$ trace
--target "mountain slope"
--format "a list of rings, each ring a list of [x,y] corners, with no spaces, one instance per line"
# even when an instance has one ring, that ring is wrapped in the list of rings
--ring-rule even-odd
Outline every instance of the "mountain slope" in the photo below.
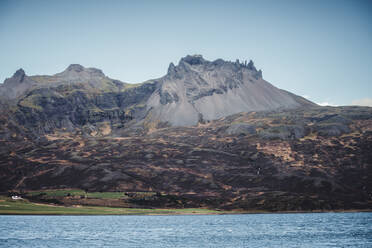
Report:
[[[171,63],[166,76],[135,85],[130,85],[107,77],[100,70],[73,64],[64,71],[51,76],[27,76],[22,69],[18,71],[0,87],[0,192],[76,188],[93,191],[149,192],[152,197],[118,199],[111,203],[116,206],[147,207],[207,207],[233,209],[283,211],[301,210],[372,209],[372,107],[320,107],[301,97],[275,87],[262,79],[262,72],[256,69],[252,63],[227,62],[222,60],[206,61],[200,56],[185,56],[176,67]],[[57,200],[66,204],[97,204],[98,201],[67,196]],[[100,201],[104,206],[108,201]]]
[[[204,59],[199,55],[183,57],[177,66],[170,64],[167,74],[163,77],[155,80],[150,80],[141,84],[133,85],[109,78],[101,70],[94,68],[86,68],[77,64],[72,64],[64,71],[51,76],[27,76],[21,68],[0,87],[0,95],[3,100],[10,100],[15,106],[14,115],[19,123],[36,133],[50,133],[56,130],[78,130],[89,135],[104,135],[117,133],[119,136],[130,127],[137,130],[164,125],[181,126],[187,126],[228,116],[240,112],[261,111],[312,107],[316,105],[296,95],[279,89],[262,79],[262,72],[256,69],[252,61],[248,63],[230,62],[219,59],[212,62]],[[107,131],[101,133],[102,128]]]
[[[199,55],[183,57],[177,66],[170,65],[166,76],[157,80],[159,83],[159,89],[152,95],[148,101],[147,107],[151,112],[151,118],[155,120],[167,121],[173,125],[179,126],[192,125],[196,124],[201,120],[213,120],[233,114],[241,112],[274,110],[277,109],[290,109],[302,107],[310,107],[316,105],[311,102],[299,99],[300,97],[278,89],[266,81],[262,79],[262,72],[257,70],[254,66],[252,60],[248,63],[233,62],[227,62],[220,59],[212,62],[204,59]]]
[[[155,88],[154,84],[150,83],[143,85],[133,85],[124,83],[118,80],[111,79],[103,74],[102,71],[94,68],[84,68],[82,65],[72,64],[64,71],[51,76],[27,76],[23,70],[19,70],[12,78],[6,80],[4,84],[0,88],[0,93],[7,97],[1,97],[5,101],[9,99],[13,105],[11,108],[13,112],[14,117],[19,124],[25,127],[36,136],[46,133],[51,133],[57,130],[78,131],[82,131],[87,134],[101,134],[100,129],[103,128],[109,130],[116,128],[122,128],[124,124],[135,118],[144,118],[145,112],[144,104]],[[10,88],[14,94],[7,94]]]
[[[187,127],[169,127],[158,129],[146,134],[134,134],[124,137],[94,137],[68,132],[49,134],[38,140],[23,139],[21,131],[9,126],[9,136],[0,139],[0,192],[12,190],[19,191],[78,188],[94,191],[149,192],[161,192],[161,195],[169,195],[176,199],[171,207],[205,207],[252,210],[257,209],[277,211],[350,209],[372,209],[372,108],[362,107],[320,107],[306,110],[286,110],[271,112],[241,113],[197,126]],[[153,207],[160,206],[165,198],[147,199],[135,202],[131,206]],[[68,197],[64,199],[71,204],[90,204],[86,201]],[[127,204],[124,199],[116,204]]]

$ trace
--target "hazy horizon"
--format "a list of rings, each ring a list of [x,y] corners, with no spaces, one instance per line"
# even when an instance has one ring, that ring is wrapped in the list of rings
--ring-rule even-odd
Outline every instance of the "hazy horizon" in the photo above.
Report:
[[[372,106],[372,82],[370,69],[372,65],[372,5],[370,1],[320,1],[304,2],[287,0],[283,1],[213,1],[163,2],[141,1],[134,3],[122,1],[52,1],[6,1],[0,1],[0,31],[1,41],[0,82],[11,76],[18,68],[23,68],[27,75],[55,74],[62,71],[70,64],[77,63],[87,67],[101,68],[108,77],[131,83],[138,83],[163,76],[171,62],[177,64],[180,58],[190,54],[200,54],[208,60],[222,59],[231,61],[252,59],[258,69],[263,69],[263,78],[277,87],[305,97],[317,103],[327,103],[333,105],[343,105],[358,104]]]

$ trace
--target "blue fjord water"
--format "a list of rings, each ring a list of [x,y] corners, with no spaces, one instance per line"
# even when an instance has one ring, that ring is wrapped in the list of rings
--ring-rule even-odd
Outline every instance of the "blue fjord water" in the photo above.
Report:
[[[178,247],[261,247],[372,247],[372,213],[312,213],[310,214],[267,214],[180,216],[0,216],[0,247],[111,247],[149,247],[153,248]]]

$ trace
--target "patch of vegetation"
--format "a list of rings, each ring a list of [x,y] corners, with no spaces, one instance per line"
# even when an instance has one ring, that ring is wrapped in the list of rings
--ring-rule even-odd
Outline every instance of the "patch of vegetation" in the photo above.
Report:
[[[52,77],[54,76],[37,75],[35,76],[31,76],[30,78],[38,83],[43,84],[54,82],[57,81]]]
[[[92,198],[107,199],[116,199],[123,198],[124,196],[124,192],[88,192],[87,195],[88,198]]]
[[[19,104],[22,106],[30,108],[36,109],[40,111],[42,110],[42,107],[35,104],[36,98],[40,97],[37,95],[31,95],[25,98],[21,101],[20,102]]]
[[[32,191],[27,193],[26,196],[36,196],[43,195],[49,197],[59,197],[72,196],[76,196],[83,195],[86,193],[82,190],[78,189],[71,189],[67,190],[54,190],[36,191]]]
[[[227,213],[219,211],[204,209],[147,209],[125,208],[79,206],[68,207],[44,204],[33,203],[28,201],[24,199],[20,200],[13,200],[8,197],[0,197],[0,214],[12,214],[35,215],[105,215],[167,215],[190,214],[218,214]]]
[[[35,191],[26,192],[26,196],[31,197],[41,196],[49,198],[59,197],[78,196],[86,196],[87,198],[106,199],[118,199],[127,197],[128,195],[132,197],[140,198],[148,196],[152,196],[156,194],[157,193],[151,192],[132,192],[128,193],[124,192],[85,192],[84,190],[78,189],[59,189],[55,190]]]
[[[129,83],[125,85],[124,91],[131,88],[137,87],[143,85],[143,83]]]

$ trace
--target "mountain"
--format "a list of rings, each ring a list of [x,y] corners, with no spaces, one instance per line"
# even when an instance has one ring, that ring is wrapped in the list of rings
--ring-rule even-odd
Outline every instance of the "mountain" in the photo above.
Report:
[[[290,109],[315,106],[316,105],[304,99],[298,100],[299,96],[295,96],[289,93],[275,87],[263,79],[261,70],[257,71],[252,61],[248,63],[232,62],[227,62],[219,59],[212,62],[206,60],[200,55],[183,57],[177,66],[170,64],[167,75],[157,80],[159,84],[159,89],[153,93],[148,101],[148,109],[151,109],[152,119],[165,120],[172,124],[177,126],[190,125],[195,125],[201,120],[213,120],[233,114],[241,112],[274,110],[277,109]]]
[[[135,85],[125,83],[105,76],[101,70],[93,68],[84,68],[82,65],[72,64],[64,71],[51,76],[28,76],[24,74],[24,78],[28,80],[22,84],[17,73],[11,78],[6,80],[3,86],[0,87],[0,95],[6,95],[9,88],[13,86],[13,91],[23,93],[13,94],[8,97],[13,103],[14,112],[13,117],[15,121],[28,129],[33,135],[37,136],[41,134],[50,133],[56,130],[66,130],[71,131],[80,129],[89,134],[98,132],[102,125],[106,128],[107,122],[111,123],[109,129],[117,127],[121,128],[124,123],[136,117],[143,118],[144,112],[144,105],[147,99],[155,89],[155,85],[150,83]],[[27,83],[27,87],[22,86]]]
[[[122,132],[124,127],[142,128],[160,125],[181,126],[195,125],[200,122],[209,121],[241,112],[304,108],[313,107],[315,104],[303,98],[277,88],[262,79],[262,71],[256,69],[252,61],[248,63],[230,62],[219,59],[212,62],[204,59],[199,55],[183,57],[177,66],[170,64],[167,74],[161,78],[134,85],[125,83],[105,76],[101,70],[93,68],[86,68],[77,64],[72,64],[64,71],[51,76],[28,76],[20,69],[0,87],[0,94],[17,103],[17,110],[15,114],[17,121],[37,133],[48,133],[58,129],[66,129],[70,131],[79,129],[89,133],[101,133],[102,126],[111,132]]]
[[[137,207],[203,207],[227,209],[278,211],[342,210],[349,209],[372,209],[372,108],[351,106],[339,107],[322,107],[292,93],[276,88],[262,78],[262,71],[256,69],[252,61],[243,63],[220,60],[208,61],[197,55],[183,57],[176,67],[171,63],[165,76],[134,85],[107,77],[101,70],[73,64],[62,72],[49,76],[27,76],[23,70],[19,70],[0,87],[0,193],[19,192],[41,191],[52,189],[83,189],[87,191],[115,191],[128,192],[127,197],[120,199],[88,199],[66,195],[51,199],[47,193],[31,194],[33,200],[70,205],[93,205]]]

